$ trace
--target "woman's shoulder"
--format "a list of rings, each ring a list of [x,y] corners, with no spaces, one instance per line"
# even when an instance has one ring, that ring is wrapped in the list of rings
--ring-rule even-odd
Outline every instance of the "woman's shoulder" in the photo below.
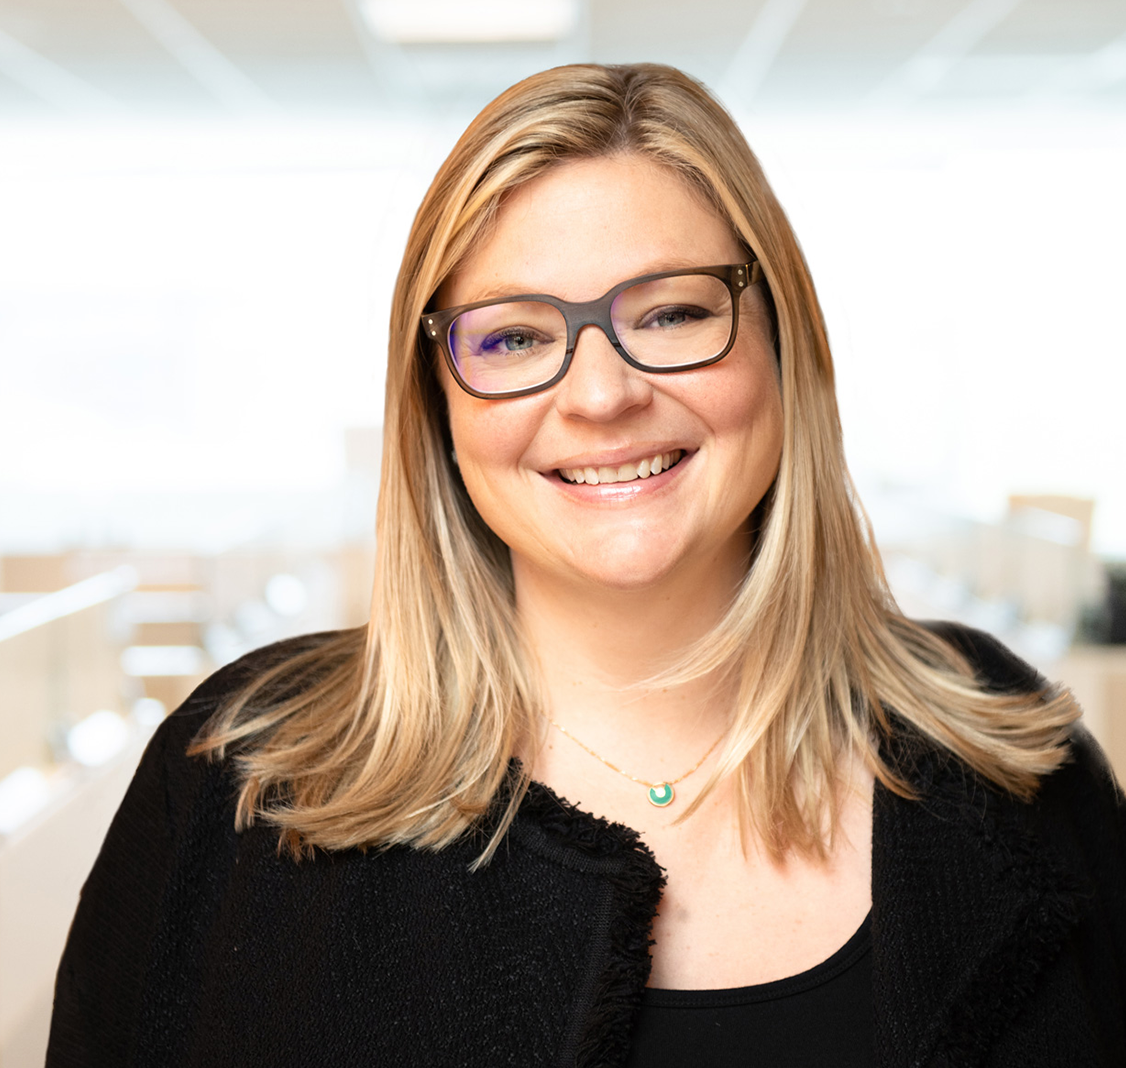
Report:
[[[1046,689],[1050,683],[1045,677],[992,634],[961,623],[942,620],[919,620],[918,624],[954,648],[968,661],[984,688],[994,693],[1034,693]]]
[[[1045,777],[1037,798],[1040,812],[1100,813],[1104,828],[1108,820],[1122,828],[1126,819],[1126,800],[1104,751],[1079,717],[1068,727],[1067,756],[1054,771]],[[919,621],[922,626],[954,647],[969,663],[983,688],[993,693],[1030,694],[1050,694],[1056,687],[1052,682],[993,635],[963,624],[947,621]]]
[[[176,795],[196,794],[205,783],[216,783],[230,774],[230,762],[189,755],[189,750],[213,717],[250,688],[262,683],[263,696],[273,699],[287,690],[292,692],[308,683],[310,671],[315,670],[318,651],[330,659],[335,651],[358,644],[363,639],[351,631],[339,630],[314,633],[289,638],[255,649],[220,667],[200,683],[184,701],[161,722],[147,746],[134,779],[134,791],[147,788],[164,794],[171,803]],[[289,666],[303,664],[307,667],[303,672],[288,671]]]
[[[318,652],[328,657],[345,649],[357,649],[362,643],[363,629],[323,631],[291,637],[257,648],[218,668],[199,685],[168,719],[181,722],[210,714],[248,687],[272,674],[277,675],[281,686],[287,683],[286,665],[315,661]]]
[[[1066,691],[1066,687],[1048,678],[992,634],[961,623],[941,620],[919,620],[917,624],[953,648],[972,669],[977,683],[987,694],[1028,696],[1031,700],[1014,702],[1012,707],[998,706],[997,715],[1012,718],[1011,730],[1019,733],[1018,717],[1036,717],[1040,708]],[[1078,706],[1074,706],[1074,720],[1062,729],[1061,739],[1066,752],[1053,771],[1043,776],[1039,797],[1064,796],[1083,782],[1101,794],[1106,805],[1122,807],[1122,792],[1103,750],[1084,724]],[[962,785],[977,779],[951,752],[907,723],[894,716],[895,727],[885,754],[910,778],[921,773],[925,781],[944,775]]]
[[[325,660],[334,659],[345,648],[360,648],[363,630],[332,630],[289,637],[252,650],[219,667],[203,680],[176,709],[171,712],[158,727],[153,743],[161,743],[176,739],[188,744],[215,713],[227,706],[240,695],[257,686],[263,697],[273,701],[298,691],[316,670],[319,653]],[[287,670],[303,664],[305,671]]]

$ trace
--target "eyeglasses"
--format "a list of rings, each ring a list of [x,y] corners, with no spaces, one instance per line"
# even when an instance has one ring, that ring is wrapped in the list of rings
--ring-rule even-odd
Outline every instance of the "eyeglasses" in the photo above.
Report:
[[[568,372],[579,332],[586,325],[598,326],[626,363],[648,373],[671,373],[706,366],[725,357],[737,336],[740,294],[763,279],[760,265],[754,258],[746,263],[658,272],[623,281],[595,301],[570,302],[545,294],[527,294],[477,302],[423,314],[420,325],[427,339],[436,340],[458,385],[474,397],[499,399],[523,396],[550,388]]]

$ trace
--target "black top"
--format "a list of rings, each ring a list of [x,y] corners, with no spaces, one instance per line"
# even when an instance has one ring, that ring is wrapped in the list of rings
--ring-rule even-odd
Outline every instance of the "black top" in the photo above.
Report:
[[[672,1068],[690,1064],[695,1068],[762,1066],[769,1068],[871,1068],[874,1064],[872,1027],[871,921],[870,914],[849,941],[828,959],[805,972],[773,982],[732,989],[683,990],[645,989],[627,1068]]]
[[[410,848],[322,851],[299,863],[278,855],[277,829],[262,821],[239,833],[234,824],[237,765],[186,757],[188,742],[213,709],[249,680],[326,638],[313,636],[258,651],[217,673],[157,729],[86,885],[60,966],[47,1063],[50,1068],[373,1068],[619,1068],[626,1064],[649,971],[649,939],[662,885],[662,871],[634,831],[596,819],[534,783],[490,865],[470,870],[484,842],[472,835],[438,852]],[[910,800],[876,784],[873,796],[871,954],[874,1064],[881,1068],[1123,1068],[1126,1056],[1126,806],[1101,753],[1081,728],[1074,728],[1070,761],[1044,780],[1034,803],[1025,804],[985,785],[969,768],[898,722],[884,752],[916,793]],[[948,628],[992,686],[1035,689],[1041,682],[997,642],[978,632]]]

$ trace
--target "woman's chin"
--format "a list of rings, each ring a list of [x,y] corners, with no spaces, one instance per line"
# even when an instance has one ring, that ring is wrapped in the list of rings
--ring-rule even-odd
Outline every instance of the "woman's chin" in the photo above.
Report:
[[[687,554],[676,552],[670,545],[654,546],[651,541],[640,545],[626,539],[624,543],[575,546],[566,559],[558,557],[550,561],[526,560],[513,553],[513,568],[518,587],[523,580],[530,579],[538,585],[545,582],[557,586],[570,586],[595,595],[600,591],[628,594],[658,590],[682,584],[688,571],[694,570]]]

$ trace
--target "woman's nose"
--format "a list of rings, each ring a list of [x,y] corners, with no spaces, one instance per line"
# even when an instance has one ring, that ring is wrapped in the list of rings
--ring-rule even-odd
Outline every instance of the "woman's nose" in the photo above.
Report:
[[[645,406],[652,398],[652,385],[647,375],[635,369],[623,359],[599,327],[588,325],[580,329],[567,373],[556,387],[556,406],[566,414],[594,421],[612,420],[632,408]]]

